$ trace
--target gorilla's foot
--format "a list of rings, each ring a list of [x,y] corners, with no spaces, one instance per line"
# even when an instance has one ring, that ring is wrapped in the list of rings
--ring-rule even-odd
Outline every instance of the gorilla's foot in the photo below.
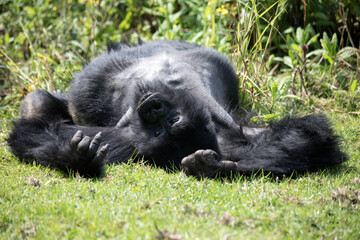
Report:
[[[223,162],[219,161],[219,157],[218,154],[214,151],[209,149],[205,150],[199,150],[192,154],[182,159],[181,164],[181,168],[187,175],[191,175],[197,177],[197,178],[208,177],[214,177],[222,167],[222,163]]]

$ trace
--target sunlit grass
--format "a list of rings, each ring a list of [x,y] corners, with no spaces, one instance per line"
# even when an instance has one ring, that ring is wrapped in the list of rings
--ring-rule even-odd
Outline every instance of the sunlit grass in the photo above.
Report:
[[[1,87],[0,124],[0,239],[155,239],[262,239],[359,239],[360,203],[360,151],[359,88],[358,73],[353,70],[356,57],[331,67],[318,59],[309,63],[303,72],[308,81],[306,87],[309,93],[305,95],[300,83],[300,76],[292,69],[277,64],[270,52],[274,48],[289,48],[291,44],[278,45],[277,40],[287,38],[277,32],[276,21],[285,13],[286,1],[278,1],[266,9],[259,2],[240,1],[238,5],[228,1],[121,1],[106,0],[98,1],[9,1],[0,7],[4,11],[0,13],[0,83]],[[342,147],[349,157],[349,161],[342,166],[294,178],[274,179],[259,174],[251,177],[235,176],[229,179],[199,180],[186,176],[181,172],[172,173],[140,163],[109,166],[105,177],[97,179],[87,179],[62,173],[39,165],[22,163],[10,153],[5,140],[11,129],[11,120],[18,118],[21,99],[27,94],[37,88],[66,90],[75,73],[92,58],[105,50],[106,42],[128,40],[136,43],[138,36],[144,40],[179,39],[194,42],[214,48],[230,57],[238,73],[241,89],[240,94],[242,106],[247,110],[257,110],[265,121],[275,119],[287,114],[299,114],[325,112],[334,123],[334,129],[343,139]],[[289,56],[299,59],[289,51]]]

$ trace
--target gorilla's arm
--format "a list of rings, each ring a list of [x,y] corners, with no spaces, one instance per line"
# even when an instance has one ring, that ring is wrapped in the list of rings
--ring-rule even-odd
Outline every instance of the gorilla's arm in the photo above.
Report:
[[[187,174],[199,177],[213,177],[219,174],[223,176],[233,173],[249,174],[254,173],[260,170],[277,176],[290,175],[294,172],[302,173],[308,171],[315,171],[319,169],[336,165],[346,161],[346,156],[338,149],[339,141],[338,136],[334,135],[328,120],[324,115],[311,115],[300,118],[286,118],[269,126],[261,131],[254,131],[254,135],[238,134],[238,136],[229,133],[230,137],[228,141],[224,141],[226,146],[221,147],[221,157],[215,152],[211,150],[200,150],[186,157],[182,161],[182,168]]]
[[[8,143],[11,148],[13,153],[21,159],[28,162],[34,160],[40,164],[67,171],[71,170],[85,176],[98,176],[102,174],[104,170],[104,164],[110,162],[120,162],[127,161],[131,156],[135,150],[131,145],[126,133],[119,129],[99,127],[86,127],[73,125],[69,125],[63,122],[49,122],[38,119],[28,119],[22,118],[14,122],[14,127],[12,132],[7,139]]]

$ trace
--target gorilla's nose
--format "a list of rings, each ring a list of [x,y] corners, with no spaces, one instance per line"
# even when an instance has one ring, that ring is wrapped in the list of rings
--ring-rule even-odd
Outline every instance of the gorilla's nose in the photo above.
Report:
[[[158,98],[156,94],[152,94],[154,95],[148,96],[139,104],[137,110],[142,120],[149,123],[156,123],[158,122],[166,115],[166,111],[164,103]]]
[[[144,120],[150,123],[155,123],[162,119],[164,117],[165,113],[165,111],[164,104],[159,102],[160,103],[154,103],[145,113],[143,117],[144,117]]]

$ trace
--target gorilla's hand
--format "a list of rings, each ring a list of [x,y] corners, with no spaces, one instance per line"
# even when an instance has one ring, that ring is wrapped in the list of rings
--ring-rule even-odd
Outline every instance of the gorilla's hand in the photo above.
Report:
[[[100,132],[98,133],[92,138],[88,136],[84,136],[83,132],[79,129],[75,134],[70,141],[70,146],[71,150],[77,158],[77,161],[80,166],[85,166],[89,169],[98,170],[95,172],[102,172],[104,165],[104,160],[108,153],[109,149],[109,144],[104,145],[100,149],[100,145],[102,141],[102,133]]]

